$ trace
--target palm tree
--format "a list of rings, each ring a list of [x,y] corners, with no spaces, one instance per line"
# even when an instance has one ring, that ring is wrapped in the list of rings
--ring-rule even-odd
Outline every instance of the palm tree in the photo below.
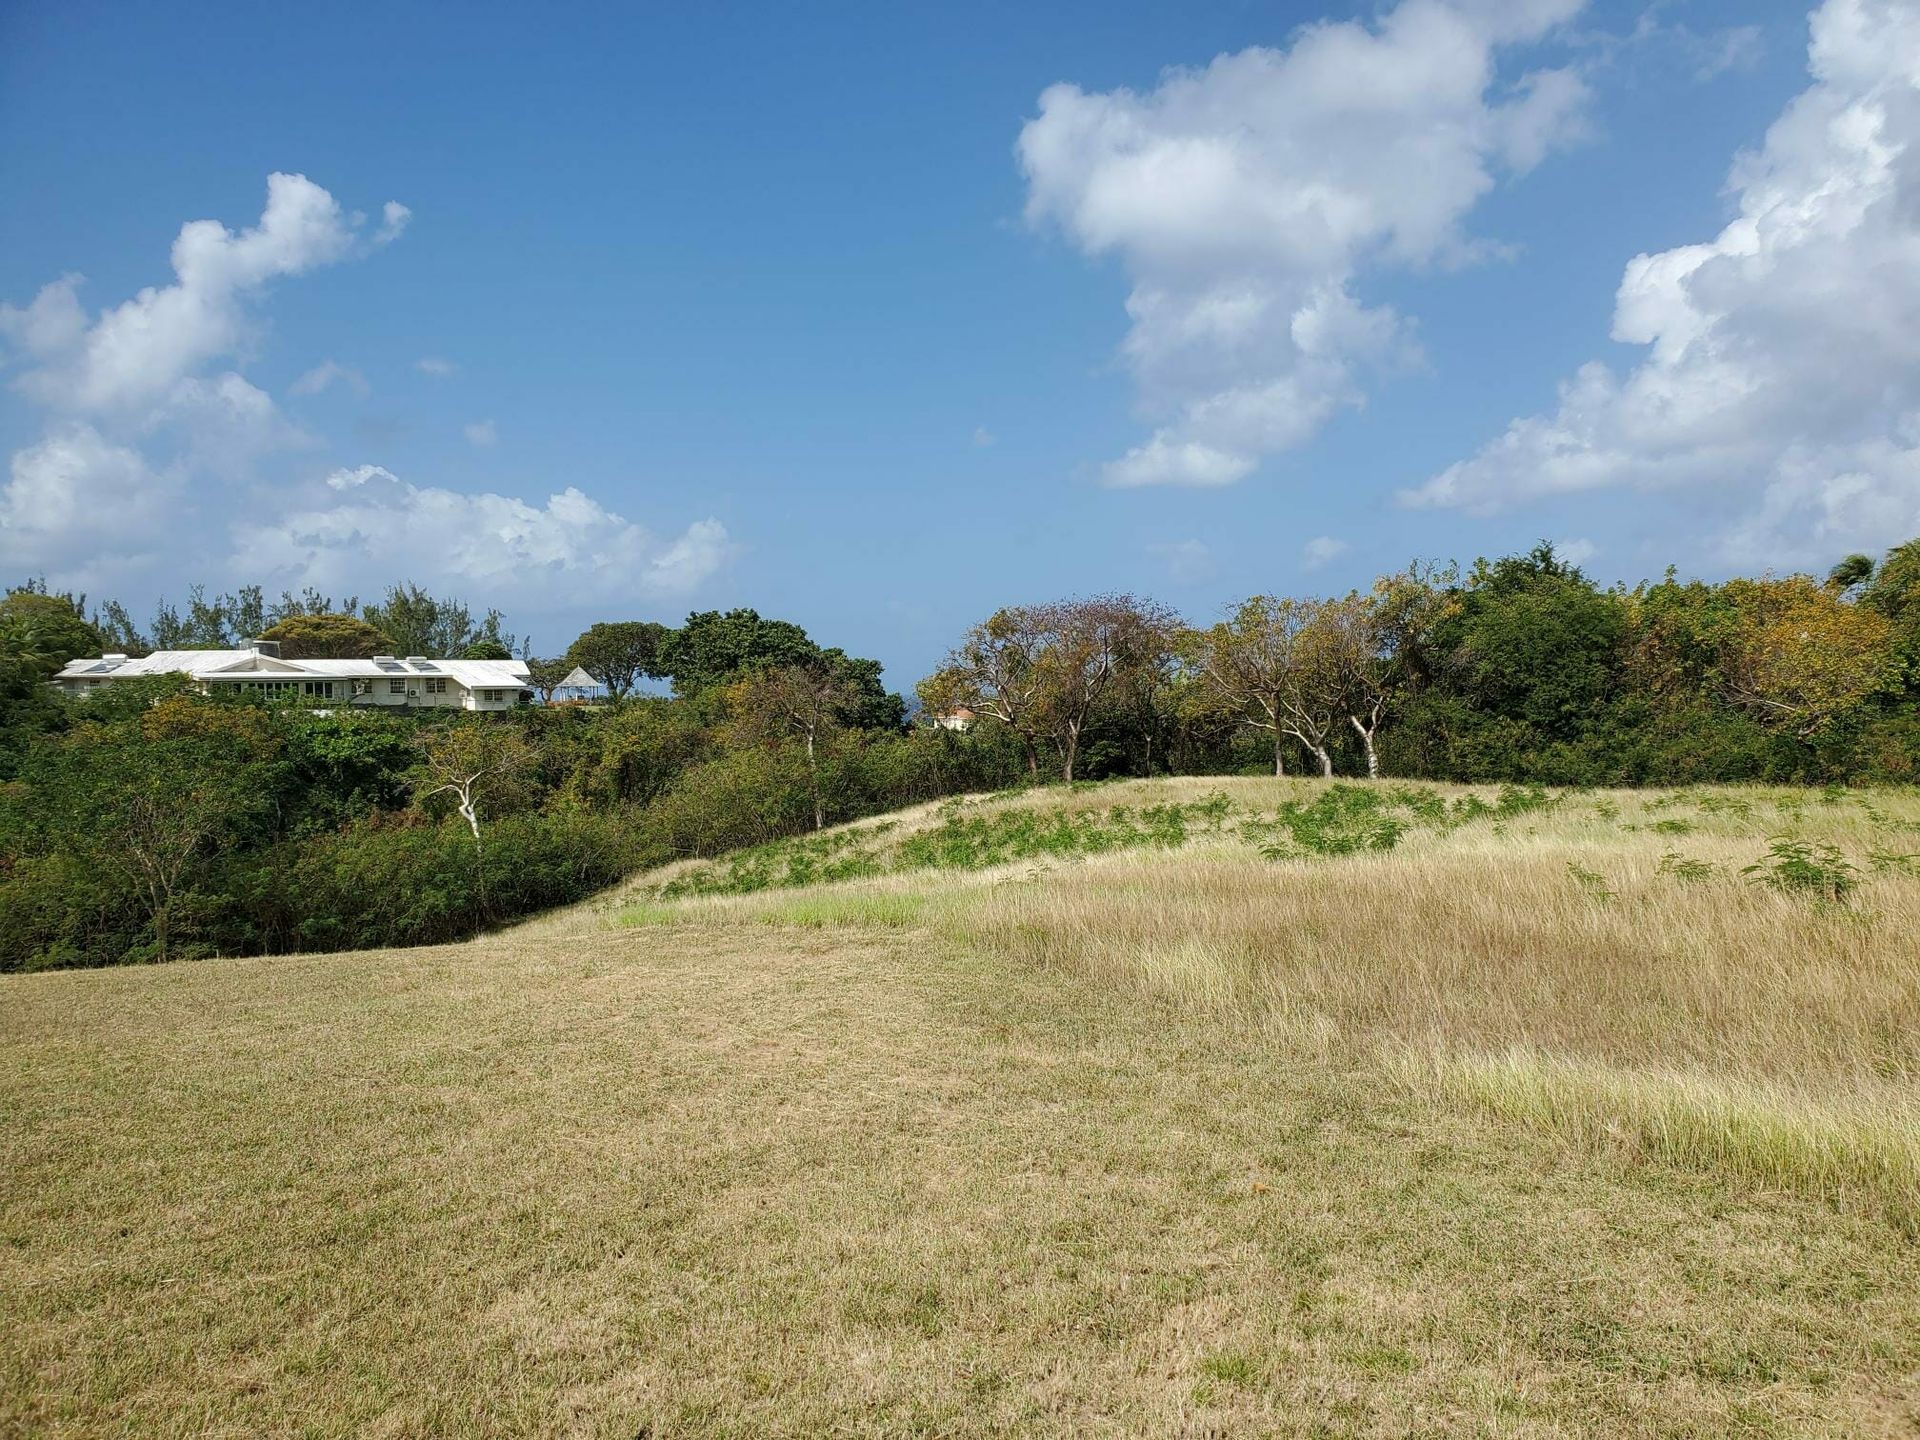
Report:
[[[0,615],[0,657],[50,675],[61,669],[62,658],[50,641],[32,622]]]

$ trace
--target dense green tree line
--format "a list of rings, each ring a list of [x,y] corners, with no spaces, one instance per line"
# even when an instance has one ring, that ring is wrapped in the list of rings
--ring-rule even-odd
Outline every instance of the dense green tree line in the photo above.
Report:
[[[1210,627],[1194,627],[1133,596],[1106,596],[1001,610],[973,628],[919,692],[931,712],[969,711],[1018,739],[1035,778],[1046,768],[1067,779],[1166,771],[1275,770],[1580,784],[1640,784],[1712,781],[1909,781],[1920,777],[1920,540],[1874,558],[1849,556],[1826,577],[1774,576],[1603,588],[1544,544],[1525,554],[1478,562],[1466,572],[1420,564],[1342,597],[1251,596]]]
[[[1419,564],[1343,597],[1251,596],[1202,627],[1136,596],[1103,596],[1003,609],[972,628],[920,690],[915,723],[878,667],[750,610],[695,613],[677,628],[633,620],[593,624],[563,656],[526,659],[544,692],[577,663],[608,684],[609,704],[531,707],[507,716],[310,711],[251,698],[206,698],[177,677],[119,683],[72,701],[44,683],[67,659],[108,649],[223,647],[268,632],[292,655],[507,654],[503,617],[400,585],[372,605],[246,590],[162,612],[142,631],[119,608],[27,584],[0,598],[0,969],[442,941],[594,891],[637,867],[751,844],[944,794],[1054,778],[1289,770],[1577,784],[1913,780],[1920,776],[1920,541],[1880,558],[1849,556],[1827,574],[1602,588],[1547,546],[1459,570]]]
[[[1018,755],[1005,737],[906,728],[903,701],[881,687],[879,664],[815,645],[799,627],[741,611],[691,616],[684,627],[595,625],[566,661],[593,664],[610,645],[636,645],[630,677],[671,680],[673,695],[629,695],[612,705],[529,707],[506,716],[360,711],[312,712],[295,705],[197,694],[182,676],[124,681],[70,700],[43,683],[65,660],[109,644],[78,600],[34,587],[0,599],[0,971],[199,956],[425,943],[465,937],[488,925],[587,895],[638,867],[727,849],[965,789],[998,788],[1018,778]],[[372,654],[359,628],[392,619],[392,606],[284,615],[273,623],[297,653]],[[474,653],[473,633],[456,620],[412,653]]]

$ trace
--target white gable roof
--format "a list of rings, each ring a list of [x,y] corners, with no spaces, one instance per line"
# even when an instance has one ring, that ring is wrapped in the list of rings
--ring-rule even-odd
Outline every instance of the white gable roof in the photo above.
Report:
[[[604,688],[602,682],[594,678],[580,666],[575,666],[569,673],[555,688],[560,689],[595,689]]]
[[[115,662],[97,657],[74,659],[55,676],[56,680],[118,678],[183,673],[205,680],[233,680],[252,676],[293,680],[304,678],[418,680],[424,678],[450,678],[465,688],[523,688],[529,685],[525,661],[461,660],[283,659],[248,650],[160,651],[146,657]]]
[[[211,665],[202,664],[194,667],[193,674],[215,673],[267,673],[296,676],[307,673],[302,667],[303,662],[294,662],[252,651],[242,652],[242,658],[236,662]],[[228,652],[174,652],[188,656],[198,653],[224,654]]]

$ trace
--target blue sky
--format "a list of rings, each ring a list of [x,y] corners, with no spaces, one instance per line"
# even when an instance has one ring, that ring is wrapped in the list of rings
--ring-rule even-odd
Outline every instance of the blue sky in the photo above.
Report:
[[[1798,112],[1877,117],[1882,142],[1915,121],[1912,0],[1824,0],[1823,73],[1809,77],[1809,4],[1680,0],[1421,0],[1320,4],[597,7],[13,5],[0,12],[0,376],[0,574],[41,574],[145,607],[197,580],[362,592],[405,576],[500,607],[549,651],[587,622],[749,604],[885,663],[908,687],[968,624],[1000,604],[1115,588],[1150,593],[1201,619],[1246,593],[1344,590],[1417,555],[1468,558],[1554,537],[1606,579],[1815,565],[1919,531],[1913,357],[1848,314],[1906,315],[1915,280],[1903,148],[1767,136]],[[1832,190],[1838,173],[1865,199],[1810,240],[1777,227],[1643,277],[1639,344],[1612,338],[1625,267],[1637,255],[1712,244],[1742,207],[1764,218]],[[1846,390],[1796,410],[1777,399],[1814,390],[1780,355],[1866,356]],[[168,263],[176,234],[198,219],[227,227],[190,283]],[[255,246],[270,174],[306,177]]]

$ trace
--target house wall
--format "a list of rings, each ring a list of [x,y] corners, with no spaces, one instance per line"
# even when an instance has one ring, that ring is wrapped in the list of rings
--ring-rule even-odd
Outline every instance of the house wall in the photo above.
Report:
[[[514,709],[519,703],[520,690],[516,688],[491,689],[485,686],[466,693],[465,708],[478,711],[504,711]]]
[[[397,708],[462,708],[464,704],[464,690],[457,682],[441,676],[444,688],[437,691],[428,689],[428,677],[414,675],[403,677],[382,677],[371,681],[368,690],[358,698],[358,704]],[[397,684],[400,688],[397,694],[393,687]]]

